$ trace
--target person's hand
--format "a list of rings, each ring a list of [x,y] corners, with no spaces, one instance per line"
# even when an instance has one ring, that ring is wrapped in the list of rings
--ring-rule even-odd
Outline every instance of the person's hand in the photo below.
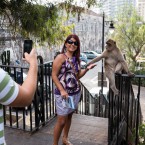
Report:
[[[30,53],[31,54],[25,53],[24,52],[25,58],[22,59],[26,61],[31,65],[31,64],[34,65],[32,64],[37,64],[37,57],[36,50],[33,48]]]
[[[89,70],[95,67],[97,65],[95,64],[91,64],[87,66],[88,71]]]
[[[68,93],[64,90],[60,91],[60,92],[63,99],[67,99],[68,97]]]

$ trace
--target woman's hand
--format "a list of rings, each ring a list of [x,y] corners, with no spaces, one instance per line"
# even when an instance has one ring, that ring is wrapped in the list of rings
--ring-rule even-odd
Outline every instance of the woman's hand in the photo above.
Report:
[[[97,65],[95,64],[90,64],[89,67],[88,65],[86,69],[89,70],[95,67]]]
[[[81,69],[81,71],[79,73],[78,77],[79,79],[85,75],[88,71],[96,66],[96,64],[91,64],[87,65],[85,69]]]
[[[63,99],[67,99],[68,97],[68,93],[64,90],[60,91],[60,92]]]

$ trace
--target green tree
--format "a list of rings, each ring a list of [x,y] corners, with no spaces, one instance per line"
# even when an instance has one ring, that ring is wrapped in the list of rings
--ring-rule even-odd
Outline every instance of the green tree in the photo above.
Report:
[[[127,57],[128,64],[130,64],[130,67],[133,71],[136,64],[137,56],[142,53],[144,47],[145,41],[145,24],[140,24],[142,25],[137,24],[138,22],[142,22],[142,18],[138,15],[135,9],[131,6],[125,6],[127,7],[123,7],[120,11],[119,9],[119,13],[117,16],[117,21],[115,27],[115,32],[113,36],[113,37],[116,41],[118,46],[122,51],[122,52],[126,54],[126,59]]]
[[[75,1],[73,0],[65,0],[64,3],[57,5],[48,2],[46,5],[41,5],[37,3],[36,4],[36,0],[7,0],[1,0],[0,3],[0,15],[2,16],[3,20],[8,20],[7,26],[11,31],[13,34],[13,38],[14,38],[19,34],[20,34],[25,38],[29,37],[27,38],[35,37],[40,38],[42,43],[43,41],[47,42],[50,46],[56,43],[56,44],[63,40],[64,37],[69,34],[71,30],[73,26],[73,25],[68,26],[64,26],[65,19],[66,18],[60,15],[60,10],[65,10],[67,14],[67,19],[71,13],[72,15],[78,14],[78,20],[81,13],[81,12],[85,9],[71,4]],[[85,0],[86,8],[88,8],[97,4],[95,0]]]

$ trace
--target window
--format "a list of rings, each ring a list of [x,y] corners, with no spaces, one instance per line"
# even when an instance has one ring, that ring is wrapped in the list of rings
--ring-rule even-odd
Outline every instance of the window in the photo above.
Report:
[[[0,41],[0,46],[3,45],[5,45],[5,41],[3,40]]]

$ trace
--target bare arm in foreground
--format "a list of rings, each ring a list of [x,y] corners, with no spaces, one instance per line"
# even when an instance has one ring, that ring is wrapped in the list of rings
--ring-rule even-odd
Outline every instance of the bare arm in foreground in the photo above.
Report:
[[[14,106],[21,107],[29,105],[32,101],[36,90],[37,82],[37,70],[38,72],[37,56],[35,50],[36,49],[31,49],[33,50],[29,53],[31,54],[25,53],[25,59],[30,65],[26,80],[25,80],[21,86],[19,84],[19,92],[17,97],[16,98],[9,106]]]

